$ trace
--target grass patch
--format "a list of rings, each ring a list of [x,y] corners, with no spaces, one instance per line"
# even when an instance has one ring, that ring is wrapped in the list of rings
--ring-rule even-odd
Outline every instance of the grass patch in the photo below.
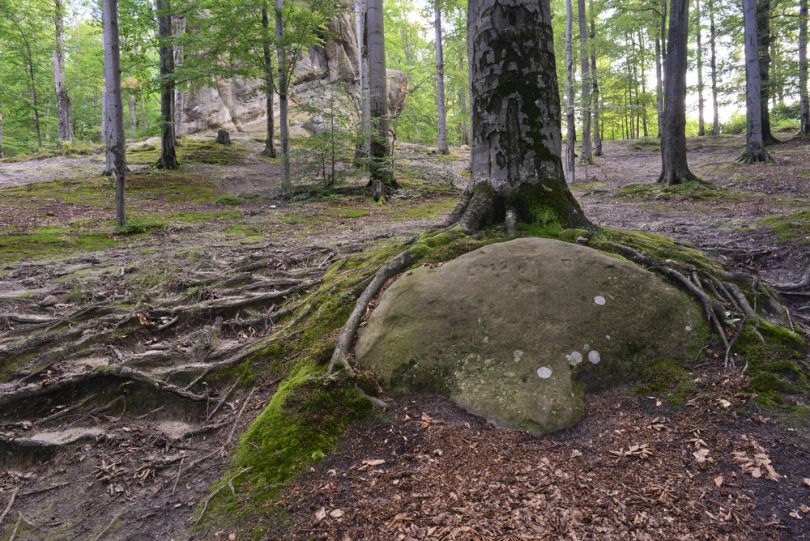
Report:
[[[16,235],[5,235],[0,238],[0,261],[14,261],[26,259],[32,260],[54,258],[81,252],[89,252],[105,249],[115,245],[116,241],[111,235],[95,232],[82,232],[63,227],[47,226],[49,227],[39,227],[28,233]]]
[[[772,230],[781,241],[801,241],[806,243],[810,243],[810,210],[803,210],[792,214],[784,216],[771,216],[760,219],[760,224]]]

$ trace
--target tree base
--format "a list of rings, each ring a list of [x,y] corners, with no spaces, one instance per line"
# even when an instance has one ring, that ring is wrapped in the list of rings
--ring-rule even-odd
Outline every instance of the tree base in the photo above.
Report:
[[[746,151],[741,154],[736,160],[737,163],[745,164],[762,163],[773,163],[775,160],[771,157],[769,153],[763,149],[761,152],[756,152]]]
[[[689,183],[690,182],[694,182],[702,184],[710,184],[689,171],[687,173],[680,175],[672,174],[668,175],[663,171],[657,180],[657,183],[666,184],[667,186],[671,186]]]

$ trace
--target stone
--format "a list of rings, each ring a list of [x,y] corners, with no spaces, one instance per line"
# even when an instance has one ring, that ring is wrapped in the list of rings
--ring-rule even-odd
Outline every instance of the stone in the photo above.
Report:
[[[355,355],[359,364],[375,372],[388,392],[405,394],[425,392],[444,394],[469,411],[483,416],[499,425],[541,434],[573,426],[584,413],[583,393],[633,381],[643,367],[658,361],[685,360],[693,357],[705,344],[708,332],[701,308],[685,293],[658,276],[630,262],[584,246],[550,239],[522,238],[485,247],[433,268],[421,267],[403,274],[385,291],[358,338]]]

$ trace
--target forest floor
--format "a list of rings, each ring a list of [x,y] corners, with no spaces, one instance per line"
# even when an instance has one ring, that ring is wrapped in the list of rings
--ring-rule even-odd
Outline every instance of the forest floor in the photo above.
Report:
[[[383,238],[408,238],[439,222],[455,205],[469,155],[459,148],[446,158],[420,146],[401,145],[396,166],[404,188],[385,206],[374,204],[363,193],[364,178],[347,169],[339,187],[327,192],[314,183],[288,203],[278,200],[279,161],[261,157],[257,134],[237,134],[232,147],[219,147],[202,138],[188,138],[180,148],[181,171],[161,172],[147,167],[158,158],[154,140],[130,145],[129,227],[113,235],[110,180],[100,176],[100,154],[0,164],[0,467],[0,526],[6,539],[247,539],[253,526],[223,528],[196,527],[199,505],[226,467],[237,437],[270,399],[281,374],[233,372],[228,379],[204,377],[279,328],[279,306],[299,298],[320,279],[328,264]],[[400,397],[383,416],[351,429],[342,442],[308,473],[284,488],[267,513],[270,538],[313,539],[810,539],[810,435],[806,421],[761,408],[745,389],[745,376],[709,356],[691,368],[694,388],[683,406],[626,387],[589,396],[587,417],[573,429],[541,438],[495,427],[438,397]],[[689,139],[691,168],[712,185],[665,188],[654,184],[661,160],[654,141],[608,142],[604,154],[571,189],[598,225],[662,233],[696,245],[738,269],[756,272],[770,285],[798,282],[810,266],[810,143],[794,141],[773,148],[776,164],[744,166],[733,163],[743,144],[740,137]],[[783,298],[799,326],[810,324],[810,291],[803,289]],[[294,178],[314,175],[299,156]],[[768,479],[770,464],[780,480]]]

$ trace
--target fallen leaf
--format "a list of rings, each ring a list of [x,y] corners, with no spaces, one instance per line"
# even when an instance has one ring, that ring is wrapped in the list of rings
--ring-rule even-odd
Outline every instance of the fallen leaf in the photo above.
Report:
[[[800,505],[800,511],[806,513],[810,513],[810,506],[806,505],[807,504],[804,504]]]
[[[323,520],[326,516],[326,512],[324,507],[322,507],[316,511],[315,516],[315,522],[317,523]]]
[[[722,408],[726,409],[730,407],[731,407],[732,403],[725,399],[720,399],[719,402]]]
[[[810,488],[810,478],[803,478],[803,483],[805,486],[806,487]]]
[[[375,467],[386,463],[387,462],[383,459],[369,459],[371,460],[366,459],[368,460],[363,460],[363,464],[371,467]]]
[[[802,517],[801,516],[798,511],[794,510],[789,513],[789,516],[796,519],[801,520]]]
[[[724,481],[724,477],[721,475],[720,475],[716,477],[715,476],[714,481],[715,485],[719,488],[721,487]]]
[[[698,450],[692,453],[698,463],[704,463],[708,460],[709,451],[707,448],[698,449]]]
[[[329,514],[329,516],[336,519],[341,517],[345,514],[344,513],[341,509],[333,509]]]

